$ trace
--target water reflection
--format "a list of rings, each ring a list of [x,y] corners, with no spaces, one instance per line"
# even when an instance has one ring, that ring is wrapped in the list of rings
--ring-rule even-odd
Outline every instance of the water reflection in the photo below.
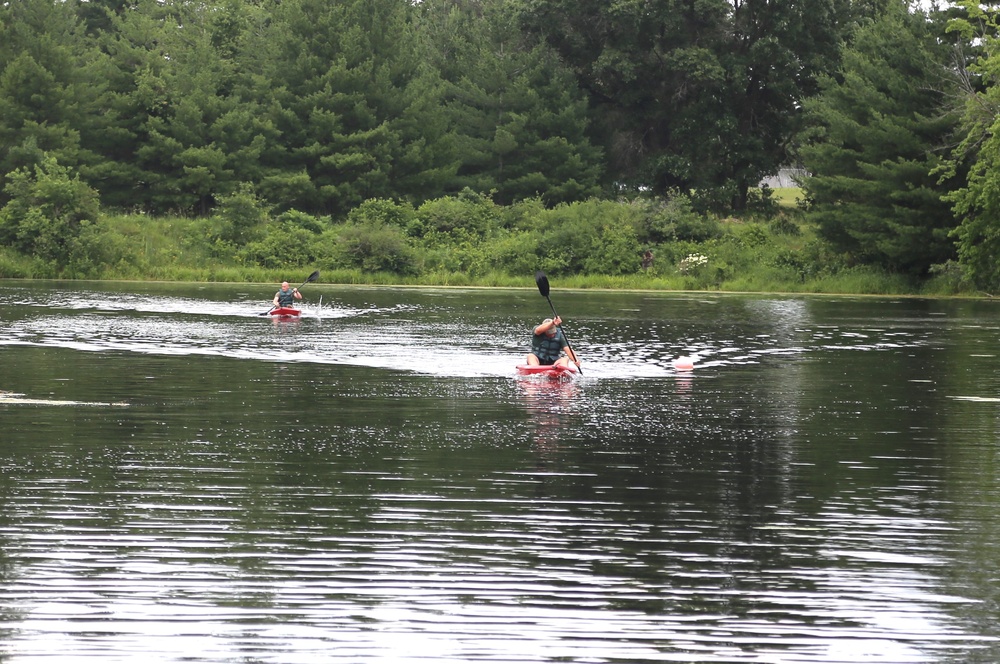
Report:
[[[691,398],[692,394],[693,377],[690,373],[684,372],[679,372],[674,380],[675,388],[675,393],[679,401],[684,402]]]
[[[551,379],[525,376],[519,377],[516,381],[525,409],[529,414],[533,425],[532,439],[538,451],[543,454],[558,452],[560,439],[570,424],[570,417],[581,395],[580,383],[573,379]]]
[[[227,299],[225,291],[105,294],[61,288],[29,290],[28,308],[0,308],[0,387],[44,403],[0,403],[0,656],[6,661],[201,661],[642,662],[997,662],[1000,492],[993,477],[1000,383],[991,310],[956,303],[586,294],[560,298],[561,308],[573,312],[573,343],[587,363],[587,375],[564,382],[514,376],[539,306],[537,292],[337,290],[337,316],[309,315],[290,325],[265,321],[252,293]],[[674,372],[670,360],[686,353],[700,358],[692,372]]]
[[[273,329],[280,333],[288,333],[297,332],[302,324],[302,318],[290,318],[272,317],[271,320]]]

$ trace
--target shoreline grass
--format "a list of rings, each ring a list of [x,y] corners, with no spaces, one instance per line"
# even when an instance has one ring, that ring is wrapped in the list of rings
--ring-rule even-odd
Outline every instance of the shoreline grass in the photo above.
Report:
[[[578,275],[553,277],[549,279],[558,282],[560,290],[718,295],[741,295],[868,297],[896,297],[930,299],[994,299],[991,294],[978,292],[939,292],[927,286],[917,289],[907,280],[886,279],[885,275],[853,276],[835,276],[796,283],[756,283],[751,279],[736,279],[711,288],[693,288],[674,277],[631,275],[624,276]],[[334,269],[322,272],[316,284],[344,287],[491,289],[537,289],[533,276],[487,275],[476,279],[462,273],[425,275],[421,277],[403,277],[389,273],[363,273],[359,271]],[[254,278],[245,278],[250,273],[239,270],[207,270],[185,269],[173,274],[171,278],[141,278],[110,275],[101,278],[31,277],[0,276],[0,282],[38,281],[116,284],[158,283],[274,285],[286,281],[295,281],[312,269],[305,267],[260,272],[252,270]],[[240,275],[238,279],[219,278]]]
[[[535,288],[534,272],[541,268],[564,289],[696,293],[808,294],[989,299],[992,295],[975,291],[963,281],[960,266],[952,261],[934,268],[931,275],[915,279],[871,266],[852,265],[846,257],[831,253],[796,207],[802,191],[797,188],[774,189],[781,213],[762,219],[705,219],[686,211],[662,218],[644,211],[639,224],[634,205],[575,206],[557,212],[576,215],[551,221],[547,236],[540,231],[536,218],[478,234],[435,230],[411,234],[379,222],[335,224],[327,220],[305,220],[320,229],[312,233],[271,219],[247,230],[248,238],[273,238],[276,244],[263,254],[244,250],[253,240],[227,240],[220,236],[221,218],[155,217],[126,213],[105,215],[75,242],[67,264],[56,264],[0,246],[0,280],[32,279],[69,281],[269,284],[297,281],[319,268],[322,283],[359,286],[491,288]],[[656,260],[646,269],[639,270],[639,255],[651,248]],[[562,259],[559,251],[566,251],[574,262]]]

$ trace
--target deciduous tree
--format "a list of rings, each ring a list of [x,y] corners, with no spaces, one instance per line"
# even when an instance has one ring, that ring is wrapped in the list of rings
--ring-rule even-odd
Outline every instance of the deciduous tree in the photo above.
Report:
[[[12,246],[24,253],[52,262],[61,267],[68,262],[74,239],[80,235],[83,226],[97,222],[100,210],[98,194],[69,169],[58,164],[54,156],[46,154],[39,165],[20,168],[11,173],[5,188],[10,200],[0,211],[0,243]]]
[[[589,92],[611,160],[611,178],[616,185],[665,195],[672,191],[694,191],[703,204],[722,209],[743,209],[749,188],[757,185],[762,175],[775,172],[787,157],[790,143],[799,127],[800,102],[815,90],[815,77],[827,67],[837,66],[839,46],[850,24],[851,10],[848,0],[698,0],[668,0],[609,2],[602,0],[521,0],[526,25],[555,48],[575,72],[581,85]]]
[[[962,73],[965,84],[963,92],[964,103],[962,123],[965,138],[953,153],[948,172],[953,175],[964,165],[968,165],[968,175],[965,183],[948,197],[961,221],[955,232],[959,261],[967,278],[979,288],[990,291],[1000,290],[1000,15],[994,7],[966,0],[958,3],[965,15],[952,21],[950,29],[968,43],[978,43],[977,55]]]

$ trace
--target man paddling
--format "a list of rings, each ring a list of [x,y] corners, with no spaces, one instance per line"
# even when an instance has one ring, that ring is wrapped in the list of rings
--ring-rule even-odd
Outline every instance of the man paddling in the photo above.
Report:
[[[273,301],[274,307],[291,307],[296,299],[301,300],[302,296],[297,288],[291,288],[287,281],[282,283],[280,289],[275,295]]]
[[[554,318],[547,318],[534,328],[532,342],[532,352],[527,355],[526,361],[528,365],[543,365],[568,366],[571,360],[578,368],[580,363],[559,327],[563,321],[558,315]]]

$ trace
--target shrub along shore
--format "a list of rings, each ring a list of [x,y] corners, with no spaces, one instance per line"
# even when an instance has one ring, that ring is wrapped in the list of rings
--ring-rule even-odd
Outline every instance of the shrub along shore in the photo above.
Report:
[[[490,287],[533,287],[535,271],[543,270],[563,288],[942,296],[977,296],[963,287],[957,265],[942,265],[926,276],[900,275],[870,266],[852,265],[829,251],[796,207],[796,190],[769,192],[759,208],[742,219],[713,217],[696,212],[682,195],[669,200],[588,201],[547,208],[538,200],[499,207],[486,196],[470,192],[426,202],[419,206],[384,200],[368,200],[338,222],[293,211],[276,214],[248,189],[223,200],[213,215],[206,217],[154,217],[141,214],[101,214],[61,238],[62,243],[30,254],[10,246],[0,247],[0,278],[271,283],[296,280],[320,268],[323,283]]]

